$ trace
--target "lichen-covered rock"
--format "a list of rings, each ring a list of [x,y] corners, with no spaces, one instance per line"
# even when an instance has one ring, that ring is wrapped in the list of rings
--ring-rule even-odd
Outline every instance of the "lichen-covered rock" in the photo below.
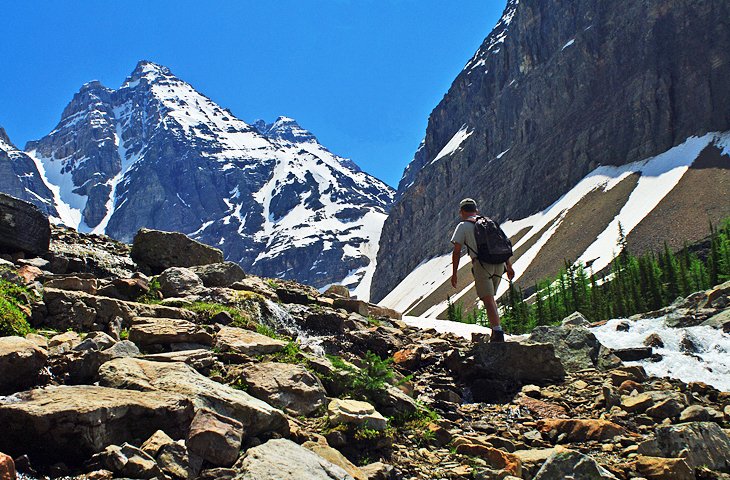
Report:
[[[597,362],[599,350],[601,345],[593,333],[589,330],[578,320],[573,320],[578,317],[566,317],[569,326],[538,326],[530,333],[529,342],[536,343],[551,343],[555,349],[555,353],[559,358],[566,371],[571,372],[595,367]]]
[[[553,453],[546,461],[534,477],[534,480],[547,480],[572,478],[579,479],[606,480],[618,480],[615,476],[607,470],[601,466],[591,457],[572,450],[566,450]]]
[[[170,267],[162,272],[158,278],[160,285],[160,292],[167,298],[176,298],[183,297],[200,292],[203,284],[200,278],[189,268],[177,267]]]
[[[717,424],[708,422],[691,422],[682,424],[658,427],[656,431],[656,439],[658,448],[663,457],[683,457],[691,468],[706,466],[715,470],[722,470],[730,468],[730,438]]]
[[[235,283],[244,280],[246,275],[242,268],[237,264],[233,262],[223,262],[191,267],[190,268],[201,280],[205,287],[229,287]]]

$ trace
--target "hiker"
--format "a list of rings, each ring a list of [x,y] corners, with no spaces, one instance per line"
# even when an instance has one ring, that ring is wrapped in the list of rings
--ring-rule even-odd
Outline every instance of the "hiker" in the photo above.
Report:
[[[512,253],[511,243],[496,223],[485,217],[480,216],[474,199],[466,198],[460,202],[460,212],[461,221],[456,228],[450,241],[453,243],[451,284],[455,289],[457,284],[457,274],[461,253],[462,245],[466,246],[472,261],[472,271],[478,296],[484,304],[492,332],[490,342],[504,342],[504,332],[501,325],[495,297],[498,286],[505,271],[510,281],[514,278],[514,272],[509,257]],[[491,226],[491,234],[488,229],[482,230],[485,235],[494,235],[489,239],[489,243],[495,246],[499,253],[490,255],[483,243],[478,244],[475,234],[475,225],[479,220],[483,225]],[[496,263],[487,263],[496,259],[500,261]]]

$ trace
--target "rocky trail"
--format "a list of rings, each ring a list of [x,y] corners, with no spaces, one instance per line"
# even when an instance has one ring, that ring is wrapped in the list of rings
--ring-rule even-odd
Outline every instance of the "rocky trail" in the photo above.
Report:
[[[142,229],[131,246],[104,237],[51,226],[35,207],[0,194],[0,416],[0,479],[30,478],[290,479],[730,479],[730,394],[705,383],[653,376],[635,361],[661,360],[661,348],[647,331],[647,345],[606,347],[596,337],[607,338],[604,329],[631,329],[646,318],[671,317],[669,329],[704,325],[723,337],[730,329],[730,283],[693,295],[660,312],[595,327],[575,313],[559,326],[537,328],[530,336],[502,344],[488,343],[488,335],[476,333],[470,339],[404,323],[399,313],[348,297],[347,289],[333,287],[324,293],[297,283],[251,276],[223,258],[220,251],[177,234]],[[699,347],[692,355],[702,358],[706,351]]]

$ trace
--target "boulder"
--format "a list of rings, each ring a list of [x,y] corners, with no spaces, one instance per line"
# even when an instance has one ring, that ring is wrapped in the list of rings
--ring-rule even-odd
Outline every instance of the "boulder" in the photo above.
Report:
[[[211,346],[213,343],[213,337],[199,326],[194,323],[184,320],[178,319],[135,317],[132,322],[132,326],[129,332],[129,340],[141,347],[158,344],[165,345],[184,343],[191,343]]]
[[[181,442],[175,442],[161,446],[155,458],[158,465],[162,471],[173,478],[190,480],[195,479],[202,465],[202,459],[194,455],[190,455],[185,445]]]
[[[377,412],[371,404],[362,401],[334,399],[328,405],[329,420],[333,425],[350,424],[359,426],[362,425],[375,430],[384,430],[387,426],[387,419]]]
[[[236,480],[355,480],[344,469],[328,461],[311,451],[289,440],[283,439],[270,440],[264,444],[247,450],[245,455],[237,462],[234,468],[240,473],[234,479]]]
[[[227,262],[210,264],[191,267],[190,268],[200,279],[203,283],[205,287],[230,287],[235,283],[245,279],[246,275],[242,268],[235,262]]]
[[[196,414],[191,424],[186,443],[188,450],[214,466],[229,467],[235,463],[238,457],[244,433],[242,424],[236,420],[218,414],[206,409],[199,409]]]
[[[143,278],[115,278],[108,284],[100,288],[97,293],[100,295],[127,301],[132,301],[149,292],[149,284],[147,280]]]
[[[668,458],[639,455],[636,461],[636,469],[641,475],[649,480],[695,480],[695,475],[693,470],[683,458]]]
[[[572,450],[562,450],[554,453],[547,459],[535,476],[533,480],[542,480],[565,479],[571,478],[578,479],[605,480],[618,480],[615,476],[607,470],[601,466],[591,457]]]
[[[242,378],[248,387],[248,392],[255,397],[284,410],[296,416],[311,414],[325,405],[326,399],[326,392],[318,378],[301,365],[283,363],[265,362],[255,364],[242,370]]]
[[[622,435],[626,432],[624,428],[610,421],[598,419],[544,419],[537,422],[537,427],[540,432],[551,437],[562,437],[563,442],[572,442],[601,441],[613,439],[614,437]]]
[[[367,480],[391,480],[394,469],[392,465],[387,464],[380,462],[376,462],[360,467],[361,472],[366,476]]]
[[[222,251],[194,240],[181,233],[144,229],[138,231],[134,238],[131,253],[132,259],[142,268],[154,274],[158,274],[170,267],[189,267],[224,262]]]
[[[390,416],[407,416],[418,411],[419,407],[414,399],[400,389],[391,385],[387,385],[384,391],[382,391],[372,399],[376,405],[378,410],[385,415]]]
[[[601,345],[593,333],[583,326],[576,324],[570,324],[570,327],[545,326],[538,326],[532,332],[528,341],[534,343],[548,343],[554,345],[555,353],[559,358],[566,371],[572,372],[595,367]],[[573,315],[565,319],[573,322],[579,323]]]
[[[334,308],[343,309],[351,313],[356,313],[365,317],[369,315],[368,303],[364,301],[348,298],[336,298],[333,303]]]
[[[674,397],[670,397],[657,401],[655,399],[655,404],[646,410],[645,414],[655,419],[660,420],[677,417],[684,410],[684,403],[679,399]]]
[[[206,408],[241,422],[247,435],[256,435],[260,433],[271,432],[288,433],[288,423],[282,412],[244,392],[216,382],[202,375],[189,366],[178,362],[165,363],[131,358],[121,358],[105,363],[99,370],[100,384],[112,387],[148,391],[161,391],[181,395],[191,400],[196,408]]]
[[[110,333],[112,326],[118,323],[120,328],[129,328],[134,317],[174,318],[178,319],[195,320],[197,315],[190,311],[178,308],[124,301],[107,297],[96,296],[77,291],[70,291],[48,288],[44,290],[43,298],[46,311],[38,318],[34,315],[33,320],[34,326],[43,326],[62,331],[69,329],[79,331],[106,331]]]
[[[369,315],[376,317],[386,317],[393,320],[402,320],[402,313],[390,308],[372,304],[369,304],[368,307],[369,311]]]
[[[664,348],[664,342],[660,335],[656,333],[653,333],[646,337],[643,343],[644,346],[656,348]]]
[[[565,372],[563,365],[556,356],[553,345],[549,344],[523,344],[514,342],[496,343],[481,342],[474,347],[474,354],[476,365],[477,375],[485,378],[510,380],[519,383],[543,383],[564,378]]]
[[[235,327],[222,327],[215,336],[215,347],[221,352],[229,352],[238,353],[253,357],[253,356],[271,354],[281,351],[286,347],[287,342],[271,338],[267,336],[248,330]]]
[[[625,396],[621,397],[621,407],[624,411],[632,413],[637,412],[643,412],[652,406],[654,402],[652,396],[646,393],[641,393],[637,395]]]
[[[692,422],[701,422],[710,421],[714,418],[713,411],[701,405],[690,405],[681,412],[679,418],[679,423]]]
[[[652,347],[634,347],[630,348],[625,348],[612,350],[614,354],[623,361],[637,361],[647,359],[651,357],[653,352]]]
[[[324,293],[325,295],[333,297],[338,297],[348,299],[350,298],[350,293],[348,288],[342,285],[334,284],[330,285]]]
[[[35,205],[28,203],[6,194],[0,192],[0,253],[4,252],[11,253],[22,252],[32,255],[42,254],[48,251],[51,237],[51,232],[49,220]]]
[[[730,308],[729,308],[709,318],[702,323],[702,325],[709,326],[723,330],[726,333],[730,333]]]
[[[46,363],[47,357],[47,352],[35,343],[22,337],[10,336],[0,338],[0,394],[5,394],[17,392],[33,385],[39,374]]]
[[[193,295],[200,292],[203,287],[203,282],[191,269],[182,267],[171,267],[163,271],[157,278],[160,285],[160,291],[165,298],[181,298],[189,295]]]
[[[163,446],[175,443],[173,439],[162,430],[158,430],[142,444],[141,449],[154,458]]]
[[[113,346],[117,342],[111,336],[103,332],[96,331],[90,333],[79,343],[72,348],[77,351],[100,350],[104,350]]]
[[[656,429],[657,448],[663,457],[683,457],[691,468],[706,466],[714,470],[724,470],[730,468],[730,438],[717,424],[708,422],[692,422],[677,425],[661,426]]]
[[[119,445],[127,442],[140,444],[156,431],[160,429],[179,437],[184,436],[193,417],[193,407],[190,401],[182,396],[159,391],[147,392],[132,390],[122,390],[97,386],[56,386],[19,393],[0,400],[0,423],[3,427],[3,433],[0,437],[0,450],[8,453],[15,457],[26,454],[43,459],[48,462],[61,461],[68,464],[77,464],[111,444]]]

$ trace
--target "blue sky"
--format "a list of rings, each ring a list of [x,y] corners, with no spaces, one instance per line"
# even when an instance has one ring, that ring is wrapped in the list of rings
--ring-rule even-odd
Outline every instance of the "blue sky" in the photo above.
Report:
[[[0,122],[16,145],[23,147],[26,141],[42,137],[55,127],[65,106],[82,84],[96,78],[109,88],[118,88],[141,58],[169,66],[176,75],[248,123],[260,118],[270,121],[280,115],[294,117],[333,152],[353,159],[362,169],[395,186],[424,135],[428,116],[502,14],[506,0],[378,0],[174,1],[47,1],[4,2],[0,47],[0,63],[4,69],[0,86]]]

